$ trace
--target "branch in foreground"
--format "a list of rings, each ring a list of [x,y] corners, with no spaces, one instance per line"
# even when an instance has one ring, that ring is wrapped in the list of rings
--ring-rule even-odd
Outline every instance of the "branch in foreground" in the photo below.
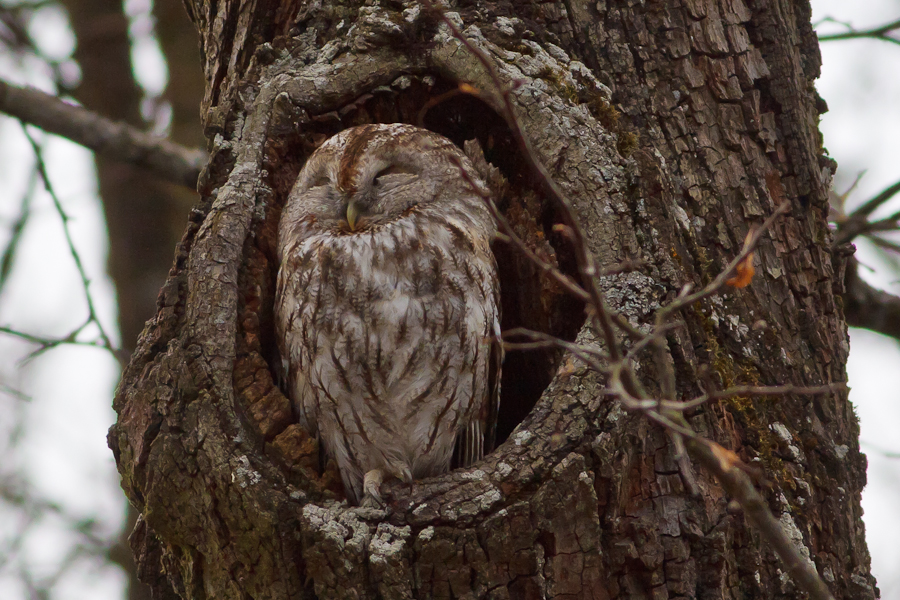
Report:
[[[739,265],[753,253],[761,238],[781,215],[786,213],[791,209],[788,201],[782,201],[775,210],[758,229],[752,230],[748,236],[740,253],[734,257],[720,274],[702,289],[692,294],[688,293],[683,293],[675,300],[661,309],[658,313],[662,320],[666,319],[675,312],[721,292],[729,282],[728,280],[737,272]]]
[[[512,94],[520,83],[515,81],[509,86],[504,84],[490,59],[470,42],[456,25],[444,12],[436,7],[433,0],[424,0],[427,10],[435,11],[454,38],[462,44],[482,66],[494,86],[494,91],[499,94],[500,106],[496,107],[507,124],[531,172],[535,174],[540,187],[554,205],[560,208],[570,232],[577,265],[590,300],[589,305],[597,309],[589,313],[589,317],[603,334],[611,358],[617,361],[620,357],[620,349],[615,339],[614,325],[600,288],[598,278],[599,270],[592,255],[587,249],[586,237],[570,203],[536,154],[519,121],[512,99]],[[461,82],[460,89],[477,97],[481,92],[466,82]]]
[[[201,150],[187,148],[163,138],[148,134],[126,124],[108,119],[84,108],[66,103],[56,97],[32,88],[21,88],[0,80],[0,111],[51,133],[62,136],[105,156],[151,170],[166,180],[195,189],[200,170],[207,161],[206,153]]]
[[[833,600],[831,593],[818,575],[814,565],[810,559],[802,555],[785,533],[781,524],[770,511],[764,499],[756,490],[749,476],[741,468],[741,462],[734,453],[712,442],[698,438],[688,440],[687,448],[693,458],[711,472],[722,485],[730,496],[739,502],[747,518],[756,528],[785,564],[788,573],[809,596],[812,600]]]

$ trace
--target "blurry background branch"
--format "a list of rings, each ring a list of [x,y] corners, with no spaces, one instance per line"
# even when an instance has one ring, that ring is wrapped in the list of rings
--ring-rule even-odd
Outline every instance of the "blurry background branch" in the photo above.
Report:
[[[155,311],[155,299],[172,262],[173,251],[196,199],[196,178],[205,159],[202,134],[197,113],[203,89],[197,35],[179,0],[111,2],[104,0],[37,1],[0,0],[0,80],[39,87],[52,93],[0,84],[0,111],[97,151],[95,173],[74,172],[82,165],[60,164],[60,147],[70,156],[75,153],[57,138],[30,131],[38,148],[31,148],[17,123],[0,118],[6,152],[15,152],[16,165],[7,160],[2,178],[9,207],[0,214],[0,324],[6,327],[0,339],[9,373],[0,370],[0,488],[13,492],[0,494],[0,524],[22,523],[14,532],[0,526],[0,596],[21,598],[83,597],[110,598],[125,592],[131,600],[149,599],[149,590],[137,582],[128,540],[136,514],[126,508],[102,433],[111,421],[110,397],[116,376],[107,356],[82,346],[104,345],[95,326],[84,322],[82,286],[100,287],[106,336],[121,339],[120,359],[126,359],[145,322]],[[57,228],[70,217],[76,240],[67,251],[90,266],[82,278],[68,260]],[[109,379],[108,388],[85,399],[91,388],[58,369],[61,363],[86,373],[95,382]],[[33,321],[19,321],[11,297],[30,300]],[[44,313],[46,303],[70,303],[75,316]],[[56,210],[42,183],[39,161],[57,192]],[[96,261],[108,252],[108,273],[116,287],[114,297]],[[60,382],[70,389],[62,405],[46,393]],[[65,290],[63,298],[41,298],[42,290],[52,285]],[[93,523],[90,540],[79,533],[81,523]],[[43,392],[34,393],[31,373],[38,375]],[[55,239],[34,240],[48,226]],[[91,484],[79,479],[90,461]],[[84,108],[67,104],[54,96],[71,97]],[[34,264],[58,264],[35,273]],[[86,238],[92,227],[99,227],[102,235]],[[36,351],[43,353],[33,361],[20,362]],[[118,313],[117,328],[109,315]]]
[[[0,80],[0,111],[47,131],[67,138],[96,152],[101,155],[148,169],[156,176],[168,181],[194,188],[201,168],[206,163],[206,154],[203,150],[187,148],[162,137],[151,135],[125,123],[111,120],[84,108],[67,103],[56,97],[32,88],[15,86]]]
[[[850,23],[837,20],[831,17],[825,17],[814,25],[817,27],[824,23],[832,23],[840,25],[847,29],[845,32],[832,34],[820,34],[818,38],[820,42],[852,39],[869,38],[885,41],[896,44],[900,44],[900,38],[892,36],[900,27],[900,19],[892,21],[883,25],[863,30],[857,30]]]
[[[841,194],[832,191],[831,204],[836,229],[833,245],[836,262],[846,264],[844,278],[844,311],[849,325],[867,329],[900,340],[900,297],[879,289],[866,282],[860,275],[860,269],[865,267],[852,254],[855,249],[850,243],[859,238],[863,238],[890,256],[900,256],[900,245],[884,236],[900,231],[900,210],[881,218],[874,218],[873,214],[894,199],[900,191],[900,181],[891,184],[847,214],[845,208],[848,198],[863,177],[861,173],[848,190]]]
[[[900,297],[876,288],[862,279],[859,274],[860,264],[854,257],[848,261],[845,279],[844,309],[849,326],[865,328],[891,337],[900,340]]]
[[[98,331],[98,339],[96,344],[108,350],[115,355],[117,353],[112,344],[111,340],[99,318],[93,297],[90,290],[90,280],[85,269],[83,260],[75,245],[69,224],[70,218],[64,209],[47,172],[42,148],[26,129],[25,134],[33,150],[36,160],[36,166],[45,188],[62,223],[65,240],[82,284],[88,312],[88,317],[81,325],[62,340],[76,342],[78,334],[87,327],[93,325]]]
[[[881,231],[897,230],[900,217],[900,211],[895,212],[888,217],[873,221],[869,219],[874,212],[895,197],[900,191],[900,180],[889,186],[870,199],[864,202],[848,215],[844,215],[844,206],[848,196],[856,185],[842,195],[835,194],[832,198],[832,203],[835,207],[838,214],[836,220],[838,228],[835,238],[835,246],[850,242],[855,237]]]

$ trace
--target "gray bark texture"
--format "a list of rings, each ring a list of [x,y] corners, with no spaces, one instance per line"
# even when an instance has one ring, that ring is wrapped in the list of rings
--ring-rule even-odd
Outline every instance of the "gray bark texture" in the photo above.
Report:
[[[116,395],[117,422],[109,436],[127,494],[142,516],[131,539],[141,576],[159,598],[794,598],[800,594],[776,558],[710,475],[695,468],[699,495],[689,495],[665,432],[608,398],[602,377],[566,355],[510,353],[505,366],[498,449],[474,467],[389,490],[386,510],[347,508],[333,465],[319,469],[316,444],[299,428],[274,380],[272,315],[278,213],[304,160],[318,143],[343,128],[367,122],[422,122],[460,144],[475,137],[504,178],[498,204],[517,232],[538,252],[578,278],[555,208],[545,200],[500,117],[501,94],[480,63],[428,9],[413,2],[297,3],[196,0],[187,7],[199,31],[207,86],[202,111],[211,159],[198,184],[203,200],[193,211],[172,269]],[[818,385],[844,381],[848,342],[826,220],[832,162],[824,156],[816,121],[823,106],[813,87],[820,61],[808,3],[787,0],[573,1],[563,2],[462,2],[445,6],[470,43],[490,57],[538,157],[567,195],[587,234],[588,245],[602,268],[635,258],[644,262],[638,270],[602,279],[608,302],[636,325],[652,322],[654,309],[675,297],[685,284],[704,285],[739,251],[748,230],[775,210],[766,180],[776,173],[792,208],[760,242],[754,281],[684,312],[684,325],[666,338],[680,398],[697,396],[703,385]],[[821,397],[740,398],[710,402],[687,415],[693,429],[731,450],[760,473],[759,484],[773,513],[839,598],[875,598],[859,505],[866,465],[852,408],[843,392]],[[597,343],[580,307],[512,248],[498,242],[505,327],[526,326],[585,344]],[[638,371],[652,390],[656,363],[647,359]],[[449,94],[461,81],[472,84],[480,96]]]

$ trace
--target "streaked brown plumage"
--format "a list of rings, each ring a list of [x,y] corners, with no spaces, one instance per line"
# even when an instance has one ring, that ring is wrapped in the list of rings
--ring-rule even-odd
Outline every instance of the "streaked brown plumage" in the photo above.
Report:
[[[496,226],[483,200],[459,172],[464,169],[474,185],[484,187],[465,155],[446,138],[413,126],[396,124],[362,126],[343,131],[324,143],[307,161],[287,202],[280,224],[280,266],[276,303],[276,324],[280,349],[287,366],[289,394],[302,424],[320,439],[327,454],[336,459],[349,500],[359,503],[364,493],[380,501],[378,489],[382,476],[394,476],[406,482],[448,471],[455,444],[458,440],[461,465],[479,461],[492,443],[499,391],[500,348],[489,339],[499,334],[499,283],[490,245]]]

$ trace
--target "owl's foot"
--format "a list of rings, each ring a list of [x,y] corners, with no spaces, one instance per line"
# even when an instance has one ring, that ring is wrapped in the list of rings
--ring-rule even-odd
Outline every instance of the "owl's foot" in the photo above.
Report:
[[[363,486],[364,496],[361,503],[362,506],[369,506],[375,508],[381,508],[384,504],[380,492],[380,487],[384,478],[384,472],[379,469],[375,469],[365,472]]]

